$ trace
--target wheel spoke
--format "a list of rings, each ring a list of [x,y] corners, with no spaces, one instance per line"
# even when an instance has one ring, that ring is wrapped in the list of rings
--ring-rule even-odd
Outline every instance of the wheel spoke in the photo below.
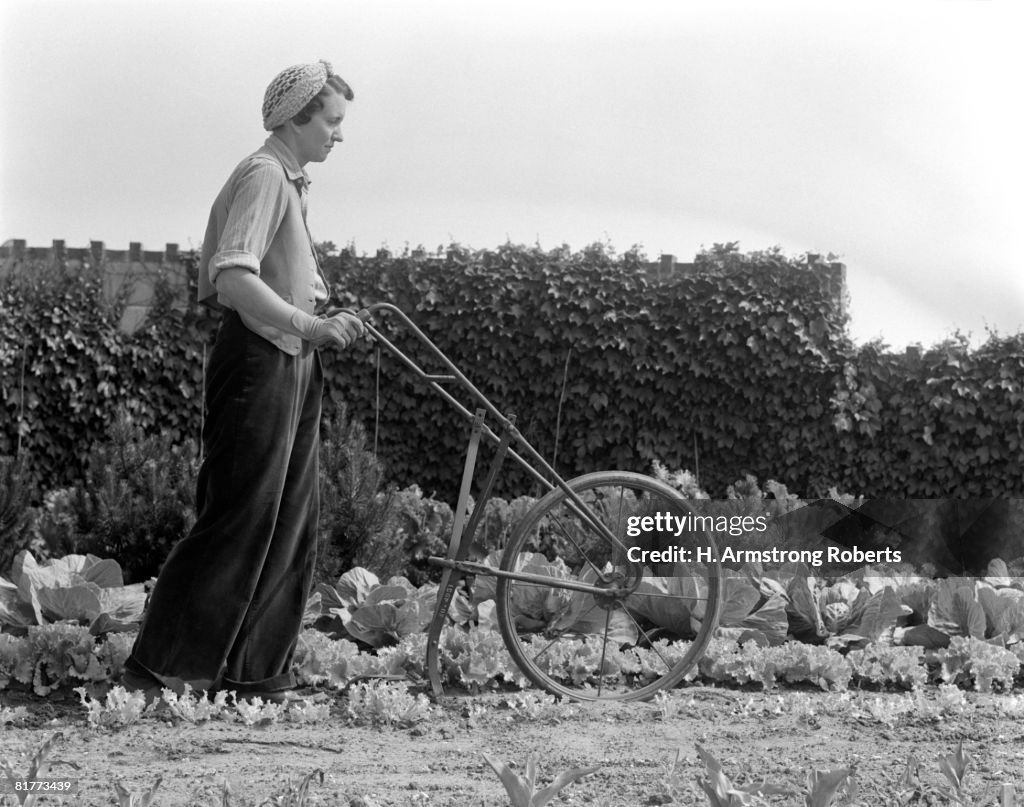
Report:
[[[573,495],[559,488],[552,490],[530,509],[505,548],[501,564],[502,571],[534,574],[530,580],[499,577],[497,584],[497,616],[509,653],[531,681],[555,695],[581,700],[629,700],[649,698],[660,689],[678,683],[699,660],[715,627],[720,600],[719,580],[713,565],[694,565],[685,582],[670,583],[648,573],[655,570],[627,560],[620,537],[643,516],[685,511],[682,501],[671,488],[655,479],[625,472],[590,474],[567,483]],[[536,577],[534,569],[523,569],[529,554],[541,552],[535,568],[542,571],[544,562],[557,565],[549,583]],[[680,536],[659,530],[642,534],[657,547]],[[594,593],[575,591],[566,599],[566,582],[594,587]],[[652,638],[665,626],[674,631],[667,642]],[[696,637],[684,641],[681,637],[692,635],[690,624],[696,625]],[[689,615],[702,615],[699,626]]]
[[[595,572],[601,582],[605,582],[607,579],[606,575],[602,568],[598,566],[596,562],[590,559],[586,549],[577,542],[573,536],[569,534],[569,530],[565,528],[563,519],[556,515],[552,517],[552,521],[558,529],[580,554],[584,560]]]
[[[602,643],[602,647],[600,663],[597,671],[598,695],[600,696],[602,690],[607,649],[608,635],[610,627],[610,621],[611,611],[606,608],[605,627],[605,637]]]
[[[672,669],[672,665],[662,654],[648,634],[628,609],[624,608],[623,611],[630,619],[647,642],[649,647],[661,660],[664,663],[666,670]]]

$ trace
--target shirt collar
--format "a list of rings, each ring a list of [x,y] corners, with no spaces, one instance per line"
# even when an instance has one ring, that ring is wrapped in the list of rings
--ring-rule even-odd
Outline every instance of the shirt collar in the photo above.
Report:
[[[275,134],[271,134],[265,142],[264,147],[274,155],[281,163],[289,180],[293,182],[300,182],[307,187],[310,183],[308,175],[298,162],[293,153],[284,141]]]

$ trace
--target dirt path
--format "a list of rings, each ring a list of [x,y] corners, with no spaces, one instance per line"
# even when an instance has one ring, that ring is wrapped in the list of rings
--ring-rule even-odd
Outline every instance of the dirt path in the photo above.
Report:
[[[222,805],[227,785],[232,805],[258,805],[285,794],[314,771],[324,771],[308,783],[307,803],[368,807],[423,805],[430,807],[489,807],[509,804],[500,781],[484,760],[483,752],[521,769],[531,751],[539,755],[539,782],[546,784],[559,772],[572,767],[598,766],[600,770],[562,791],[552,804],[615,806],[709,803],[696,781],[706,773],[697,753],[697,743],[711,752],[734,783],[769,782],[790,786],[792,795],[772,797],[772,804],[802,804],[808,771],[856,766],[858,790],[849,804],[896,804],[897,792],[912,793],[913,785],[899,785],[911,753],[920,760],[919,792],[948,783],[939,770],[939,757],[953,753],[961,739],[971,755],[964,790],[970,804],[994,804],[1003,783],[1015,783],[1018,802],[1024,805],[1024,696],[965,695],[965,703],[938,719],[915,712],[892,717],[910,696],[897,694],[683,689],[663,701],[640,704],[586,705],[547,704],[535,693],[457,695],[434,707],[429,718],[410,728],[348,726],[342,697],[331,703],[331,718],[312,724],[275,723],[252,727],[223,717],[200,725],[174,724],[150,715],[122,730],[90,728],[74,694],[45,700],[9,692],[0,694],[6,705],[27,707],[29,722],[0,730],[0,757],[22,773],[27,756],[56,731],[62,734],[50,757],[79,765],[78,772],[57,766],[50,776],[73,775],[80,779],[80,805],[117,804],[111,782],[118,778],[129,791],[143,792],[162,776],[154,805]],[[934,690],[925,699],[936,704]]]

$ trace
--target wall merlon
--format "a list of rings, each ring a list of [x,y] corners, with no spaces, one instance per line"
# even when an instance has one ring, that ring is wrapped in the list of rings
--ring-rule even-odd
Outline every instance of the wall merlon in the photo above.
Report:
[[[68,248],[64,239],[54,239],[49,247],[28,247],[24,239],[11,239],[0,246],[0,277],[17,272],[20,266],[30,266],[34,263],[56,262],[70,265],[100,267],[102,271],[102,283],[104,296],[109,303],[122,295],[125,308],[120,327],[127,332],[133,332],[144,322],[160,278],[170,284],[183,304],[189,289],[189,266],[176,243],[167,243],[163,250],[145,250],[142,242],[129,242],[127,250],[108,250],[104,241],[92,240],[87,247]]]
[[[111,300],[123,291],[128,294],[126,302],[129,308],[121,326],[132,331],[145,319],[145,312],[160,277],[171,283],[182,302],[189,291],[189,266],[177,243],[167,242],[163,250],[145,250],[142,242],[130,241],[126,250],[108,250],[104,241],[91,241],[87,248],[68,248],[64,239],[54,239],[50,247],[28,247],[25,239],[11,239],[0,245],[0,277],[10,274],[22,263],[49,261],[83,264],[102,267],[105,295]],[[694,262],[678,262],[675,254],[660,254],[657,261],[644,262],[639,265],[653,283],[670,283],[697,270]],[[812,256],[816,261],[812,268],[828,277],[831,295],[841,311],[845,311],[847,302],[846,267],[842,262],[822,262],[819,256]],[[419,247],[410,254],[416,261],[451,260],[455,252],[450,247],[445,256],[432,257]],[[381,247],[375,252],[378,260],[389,260],[393,255],[387,247]],[[353,254],[346,247],[341,254]]]

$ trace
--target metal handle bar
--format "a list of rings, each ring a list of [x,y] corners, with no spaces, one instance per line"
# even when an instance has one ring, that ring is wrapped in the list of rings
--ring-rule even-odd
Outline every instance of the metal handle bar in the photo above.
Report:
[[[402,310],[392,304],[383,302],[373,304],[359,311],[357,315],[370,335],[404,363],[409,369],[426,382],[458,411],[466,419],[472,421],[474,416],[465,406],[439,384],[454,381],[461,385],[484,410],[497,420],[501,431],[508,433],[519,447],[522,454],[510,449],[508,453],[531,477],[549,491],[557,487],[563,491],[577,509],[577,514],[583,517],[615,546],[626,552],[627,548],[593,512],[540,454],[532,446],[509,419],[488,400],[477,388],[433,342],[429,337],[420,330]],[[370,321],[373,313],[386,312],[395,315],[429,351],[434,358],[448,371],[448,375],[428,373],[383,335]],[[500,437],[484,423],[481,433],[493,444],[500,444]],[[602,576],[601,570],[595,570]]]
[[[357,316],[362,320],[367,331],[377,342],[385,347],[420,379],[426,382],[449,403],[467,420],[472,421],[474,414],[456,398],[440,385],[446,382],[456,382],[466,389],[475,401],[497,420],[501,430],[508,431],[519,445],[533,451],[507,416],[499,411],[411,319],[400,309],[389,303],[376,303],[360,311]],[[448,371],[448,375],[428,373],[379,331],[370,321],[373,313],[386,312],[396,315],[438,362]],[[555,486],[532,466],[529,461],[513,450],[509,450],[509,455],[536,481],[550,490]],[[482,433],[493,444],[501,443],[499,435],[487,425],[483,424]],[[542,459],[537,455],[530,458],[535,460]]]

